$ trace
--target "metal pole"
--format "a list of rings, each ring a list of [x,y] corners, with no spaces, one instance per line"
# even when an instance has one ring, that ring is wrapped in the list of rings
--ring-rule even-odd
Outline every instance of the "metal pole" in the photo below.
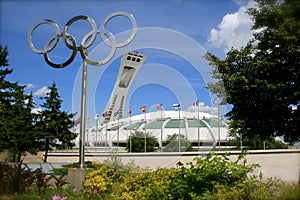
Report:
[[[130,112],[129,121],[129,135],[130,141],[130,145],[129,150],[131,154],[132,151],[132,142],[131,129],[131,114]]]
[[[80,134],[80,152],[79,150],[80,158],[80,168],[84,168],[85,158],[85,140],[86,116],[86,100],[87,74],[88,70],[87,66],[87,62],[84,60],[83,59],[82,77],[82,86],[81,105],[81,115]]]
[[[107,152],[108,142],[108,132],[107,128],[108,130],[107,121],[105,125],[106,126],[105,130],[106,128],[106,133],[105,134],[106,136],[105,141],[106,139],[105,144],[105,152]]]
[[[160,119],[161,117],[160,121],[161,119],[161,142],[160,140],[161,145],[160,143],[161,149],[161,153],[163,150],[163,142],[162,144],[163,137],[163,127],[162,114],[162,107],[161,110],[161,114]]]
[[[87,147],[89,147],[89,142],[90,128],[90,123],[89,125],[90,116],[87,117],[87,123],[88,121],[87,126],[87,138],[86,136],[87,140]]]
[[[180,107],[178,107],[179,115],[179,137],[178,135],[179,139],[178,137],[179,141],[179,152],[181,152],[181,129],[180,131],[181,127],[180,114]]]
[[[196,101],[198,105],[197,104],[198,108],[198,151],[200,151],[200,115],[199,110],[200,112],[199,103],[200,102]]]
[[[144,133],[144,151],[147,152],[147,148],[146,150],[147,144],[146,131],[146,111],[145,113],[145,120]]]
[[[219,147],[219,152],[220,150],[220,115],[219,117],[220,114],[220,110],[219,112],[220,108],[220,103],[218,103],[218,133]]]
[[[98,131],[98,116],[96,116],[96,142],[95,143],[98,148],[98,137],[97,139]],[[100,139],[100,141],[101,141],[101,140]]]
[[[118,122],[117,128],[118,126],[117,131],[117,152],[119,152],[119,114],[118,117],[117,124]],[[119,112],[119,111],[118,110],[118,112]]]

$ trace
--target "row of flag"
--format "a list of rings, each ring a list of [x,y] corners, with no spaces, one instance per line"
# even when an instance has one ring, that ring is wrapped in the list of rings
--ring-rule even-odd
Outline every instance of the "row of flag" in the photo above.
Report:
[[[142,106],[141,108],[140,106],[140,110],[145,113],[147,111],[147,107],[146,106]],[[161,110],[162,108],[162,104],[158,104],[156,107],[157,110]],[[130,114],[132,113],[132,109],[131,106],[127,112],[127,114],[131,115]],[[179,108],[180,106],[180,104],[173,104],[174,108]],[[107,116],[107,112],[104,112],[102,115],[102,117],[106,117]],[[119,109],[115,112],[114,116],[117,116],[119,113]]]
[[[147,107],[146,106],[142,106],[141,108],[140,106],[140,110],[145,113],[146,113],[147,109]],[[173,107],[176,109],[179,109],[180,108],[180,104],[178,103],[174,104],[173,103]],[[162,104],[158,104],[156,107],[157,110],[162,110]],[[196,100],[193,104],[193,106],[198,106],[199,104],[199,100]],[[114,117],[118,116],[120,111],[119,109],[114,113]],[[101,116],[105,118],[108,114],[107,111],[103,113],[102,114]],[[130,107],[127,113],[127,114],[131,115],[132,111],[132,108]],[[75,125],[76,124],[80,123],[80,117],[75,121]],[[97,115],[96,113],[95,119],[98,119],[99,117],[98,113]]]

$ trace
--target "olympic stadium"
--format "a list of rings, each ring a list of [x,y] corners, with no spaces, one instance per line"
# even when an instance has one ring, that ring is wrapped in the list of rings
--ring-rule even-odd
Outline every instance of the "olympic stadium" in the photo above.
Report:
[[[117,79],[109,100],[103,113],[101,118],[96,118],[96,125],[87,128],[84,139],[86,148],[108,149],[115,148],[119,150],[125,150],[126,144],[130,135],[134,134],[136,131],[143,132],[156,138],[158,142],[158,147],[162,149],[169,136],[176,134],[181,135],[192,144],[193,148],[207,148],[211,149],[217,146],[225,146],[228,134],[228,128],[227,124],[216,116],[202,112],[192,112],[180,110],[180,104],[177,104],[177,111],[167,111],[160,108],[153,112],[146,112],[146,108],[141,115],[130,116],[125,110],[127,99],[127,95],[131,84],[137,73],[142,66],[147,57],[146,55],[135,52],[125,52],[122,58]],[[76,144],[79,144],[79,139],[77,139]]]
[[[119,148],[119,150],[124,150],[129,137],[132,134],[136,131],[145,132],[157,139],[159,148],[164,145],[169,135],[180,134],[184,136],[192,145],[195,149],[199,147],[209,149],[215,148],[220,144],[224,149],[228,135],[228,125],[224,122],[207,113],[200,113],[200,119],[197,112],[181,111],[156,111],[114,120],[100,125],[96,127],[96,125],[89,127],[86,132],[85,141],[87,148],[97,148],[105,150],[108,148]],[[180,119],[179,116],[179,112],[180,112]]]

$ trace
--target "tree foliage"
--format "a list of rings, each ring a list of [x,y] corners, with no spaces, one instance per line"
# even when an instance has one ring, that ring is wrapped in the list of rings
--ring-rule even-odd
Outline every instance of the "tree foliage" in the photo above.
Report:
[[[207,85],[211,91],[233,106],[233,108],[227,115],[232,121],[230,126],[232,131],[242,133],[244,138],[249,138],[258,136],[264,139],[274,136],[283,136],[286,142],[293,143],[300,140],[299,128],[300,120],[300,85],[299,81],[300,70],[299,66],[300,62],[300,2],[296,0],[277,1],[275,0],[256,0],[258,7],[250,9],[248,12],[254,21],[253,29],[259,30],[254,35],[255,39],[239,50],[233,48],[227,53],[226,58],[222,60],[210,53],[205,54],[206,59],[210,61],[210,65],[213,66],[212,74],[214,78],[220,79],[218,82]],[[220,85],[222,85],[224,90],[220,89]]]
[[[181,134],[174,134],[172,135],[168,135],[165,143],[164,150],[162,151],[169,152],[181,152],[190,151],[192,150],[192,146],[191,142],[189,142],[185,136]]]
[[[44,162],[48,161],[47,160],[47,152],[53,148],[51,147],[60,148],[74,147],[73,140],[78,136],[69,130],[74,126],[73,115],[61,110],[62,101],[58,92],[55,82],[49,87],[50,92],[47,93],[46,96],[41,98],[45,102],[41,105],[43,109],[40,114],[38,123],[41,132],[40,139],[41,140],[45,141],[45,148],[44,146],[45,153]]]
[[[7,76],[13,72],[13,69],[8,68],[8,50],[0,45],[0,128],[0,151],[9,150],[13,156],[12,161],[20,161],[22,154],[26,152],[32,153],[36,153],[41,150],[46,150],[46,153],[50,148],[50,146],[60,147],[73,146],[72,140],[76,137],[70,130],[74,125],[73,119],[73,114],[69,114],[60,110],[62,101],[59,96],[55,83],[50,87],[50,91],[46,96],[41,99],[46,101],[41,106],[45,109],[39,114],[32,113],[32,109],[35,107],[32,94],[25,94],[24,90],[25,86],[18,85],[18,82],[13,83],[8,80]],[[45,155],[45,161],[47,159]]]
[[[9,150],[13,156],[12,161],[20,161],[22,152],[26,152],[35,153],[38,151],[38,142],[35,140],[37,132],[35,128],[35,115],[31,111],[34,106],[32,94],[26,95],[24,94],[24,90],[25,86],[20,86],[17,82],[13,83],[7,80],[7,76],[11,74],[13,70],[8,68],[8,52],[6,46],[4,49],[0,44],[0,67],[2,68],[0,71],[0,125],[0,150]]]
[[[131,146],[131,152],[145,152],[145,138],[146,140],[146,152],[153,152],[156,150],[157,144],[157,139],[153,136],[152,136],[148,133],[145,134],[144,132],[137,131],[127,139],[126,148],[129,152],[130,150],[130,144]]]

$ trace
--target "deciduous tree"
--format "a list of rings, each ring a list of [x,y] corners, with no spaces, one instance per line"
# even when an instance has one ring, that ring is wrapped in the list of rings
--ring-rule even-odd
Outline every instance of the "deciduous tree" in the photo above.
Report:
[[[131,146],[131,152],[145,152],[145,133],[137,131],[127,139],[126,149],[129,151],[130,151],[130,144]],[[156,147],[157,147],[157,139],[153,136],[149,135],[149,133],[146,133],[146,148],[146,152],[154,152]]]
[[[205,56],[213,67],[212,76],[221,80],[208,86],[212,92],[214,92],[229,103],[233,105],[233,109],[226,115],[232,120],[231,126],[231,130],[240,132],[245,137],[254,137],[259,136],[264,139],[274,136],[283,136],[286,142],[293,143],[300,140],[300,116],[299,112],[300,104],[300,21],[300,2],[296,0],[287,0],[283,1],[271,0],[256,0],[258,7],[250,9],[249,13],[252,17],[254,21],[253,29],[259,30],[254,35],[255,39],[249,42],[247,46],[239,50],[233,49],[228,52],[225,59],[222,60],[210,53]],[[224,85],[225,93],[217,87]]]

